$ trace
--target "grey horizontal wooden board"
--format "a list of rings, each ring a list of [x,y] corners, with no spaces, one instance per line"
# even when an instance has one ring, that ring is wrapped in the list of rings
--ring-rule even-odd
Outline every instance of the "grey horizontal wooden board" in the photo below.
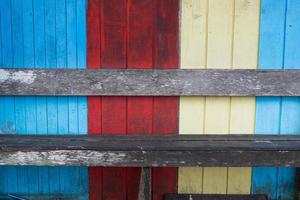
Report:
[[[172,136],[146,136],[144,135],[134,136],[41,136],[0,135],[0,165],[26,165],[49,166],[127,166],[142,167],[165,166],[273,166],[289,166],[300,167],[300,136],[275,136],[253,135],[218,135],[208,136],[204,135]]]
[[[55,69],[0,69],[0,95],[51,95],[62,96],[66,95],[87,96],[188,96],[300,96],[300,70],[283,70],[279,71],[273,70],[266,71],[252,70],[186,70],[131,70],[127,69],[123,70],[89,70]]]

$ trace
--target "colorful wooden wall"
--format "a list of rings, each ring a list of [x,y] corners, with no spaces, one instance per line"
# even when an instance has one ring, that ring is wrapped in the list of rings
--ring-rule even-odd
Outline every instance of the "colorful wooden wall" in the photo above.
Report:
[[[259,69],[295,69],[299,68],[300,54],[300,42],[299,38],[300,32],[300,24],[299,20],[300,8],[300,2],[296,0],[283,0],[279,1],[261,0],[261,16],[259,56]],[[256,134],[299,134],[300,126],[300,99],[295,97],[279,97],[273,98],[268,97],[264,98],[257,98],[256,117]],[[269,193],[272,199],[295,199],[295,179],[296,173],[294,168],[264,168],[260,167],[253,170],[252,193]]]
[[[162,69],[167,69],[178,68],[178,20],[179,0],[166,0],[162,1],[158,0],[105,0],[101,1],[95,0],[90,0],[88,7],[88,68],[127,68],[127,69],[138,68],[151,69],[155,67]],[[89,97],[89,134],[152,134],[156,133],[165,134],[177,134],[177,124],[178,98],[174,97]],[[137,199],[140,177],[140,168],[90,168],[89,172],[90,178],[90,199]],[[177,184],[177,175],[176,168],[153,168],[152,172],[153,186],[152,184],[153,198],[158,200],[163,198],[162,195],[167,192],[176,192]]]
[[[300,4],[299,0],[131,0],[0,0],[0,67],[49,68],[124,68],[165,69],[186,68],[207,69],[218,68],[235,69],[239,68],[280,69],[297,68],[299,62]],[[298,134],[300,129],[300,98],[262,97],[217,97],[80,97],[0,97],[0,133],[31,134],[178,134],[210,134],[214,133],[229,134],[245,133],[252,134]],[[77,196],[81,199],[104,200],[137,199],[140,177],[140,168],[62,167],[8,167],[0,167],[0,193],[59,194]],[[163,200],[163,193],[214,193],[233,194],[266,193],[273,199],[295,199],[295,168],[220,168],[182,167],[178,168],[153,168],[153,200]]]
[[[217,68],[236,69],[241,67],[255,69],[257,66],[257,56],[259,28],[259,0],[253,0],[249,1],[241,0],[199,0],[195,1],[187,0],[182,1],[181,24],[181,68],[188,68],[208,69]],[[181,134],[210,134],[219,133],[221,134],[254,133],[255,109],[255,98],[251,97],[236,97],[232,98],[226,97],[182,97],[180,103],[180,110],[179,125]],[[251,168],[217,168],[180,168],[178,184],[179,192],[184,193],[195,193],[246,194],[250,193],[251,183]]]
[[[44,68],[86,68],[86,0],[81,0],[0,0],[0,25],[1,67]],[[0,133],[31,134],[87,134],[87,102],[86,97],[0,97]],[[8,167],[0,167],[0,193],[13,193],[42,194],[55,195],[53,194],[75,195],[83,200],[88,198],[88,172],[86,167]]]

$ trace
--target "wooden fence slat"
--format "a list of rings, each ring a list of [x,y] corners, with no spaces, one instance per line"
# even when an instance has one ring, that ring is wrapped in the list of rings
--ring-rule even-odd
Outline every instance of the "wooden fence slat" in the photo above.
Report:
[[[0,95],[55,95],[62,96],[66,95],[87,96],[154,96],[300,96],[300,70],[220,70],[192,70],[194,69],[186,70],[175,69],[169,70],[122,70],[88,70],[56,69],[0,69]]]
[[[176,135],[164,136],[135,135],[113,136],[70,136],[66,135],[56,136],[43,136],[35,135],[31,136],[5,135],[0,135],[0,165],[15,165],[60,166],[64,165],[69,166],[98,166],[153,167],[161,166],[165,167],[170,166],[174,167],[179,166],[291,166],[300,167],[300,136],[295,136],[235,135],[192,135],[180,136]]]

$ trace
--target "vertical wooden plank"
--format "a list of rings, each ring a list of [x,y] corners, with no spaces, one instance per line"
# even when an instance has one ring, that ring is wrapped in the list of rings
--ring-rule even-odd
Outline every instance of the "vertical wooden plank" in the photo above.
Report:
[[[56,5],[56,1],[44,1],[45,15],[45,62],[45,66],[48,68],[56,68],[57,64],[56,55],[56,38],[55,21]],[[47,134],[55,134],[58,129],[58,106],[57,97],[46,97],[47,113]],[[49,168],[49,193],[60,193],[60,173],[58,167]]]
[[[34,34],[34,50],[35,68],[41,68],[45,67],[46,63],[46,56],[45,49],[46,51],[45,36],[45,1],[33,0],[32,4],[33,8]],[[37,128],[37,134],[43,134],[48,133],[47,123],[47,101],[46,97],[36,97],[36,109],[37,117],[35,121]],[[49,193],[49,167],[39,167],[35,174],[38,180],[35,184],[37,184],[39,188],[39,194],[45,194]]]
[[[156,33],[154,39],[154,66],[157,66],[162,69],[174,69],[178,68],[179,62],[179,40],[178,42],[179,34],[179,0],[167,0],[163,1],[157,1],[157,14],[153,16],[156,18],[155,27]],[[168,134],[178,134],[178,107],[179,101],[178,97],[155,97],[153,100],[153,133]],[[177,193],[177,168],[169,168],[153,168],[152,173],[152,199],[157,200],[162,200],[165,193]]]
[[[67,45],[68,43],[66,37],[67,39],[67,28],[66,23],[67,25],[66,15],[67,17],[66,8],[66,1],[61,1],[63,2],[56,1],[56,16],[55,14],[56,20],[56,35],[60,37],[56,37],[56,48],[57,64],[57,68],[66,68],[67,66]],[[58,112],[58,133],[61,134],[66,134],[69,132],[69,128],[68,123],[69,123],[68,108],[68,97],[59,97]]]
[[[76,0],[67,0],[66,3],[66,18],[67,24],[66,22],[67,33],[66,37],[67,47],[67,68],[77,68],[77,5]],[[78,133],[78,110],[77,97],[68,97],[68,107],[69,131],[71,134]]]
[[[76,40],[77,44],[77,63],[76,67],[79,69],[83,69],[86,68],[87,64],[87,30],[86,26],[87,22],[86,15],[87,17],[87,1],[85,0],[79,0],[78,2],[77,0],[76,12],[77,16],[76,20],[77,36]],[[77,97],[78,99],[78,123],[78,134],[87,134],[87,124],[88,126],[87,119],[87,97]],[[88,169],[86,168],[80,168],[83,173],[87,174],[86,170]],[[89,178],[86,176],[82,176],[80,177]]]
[[[78,50],[77,41],[77,1],[71,0],[67,0],[61,5],[57,5],[60,4],[60,1],[56,1],[56,8],[56,14],[60,14],[63,19],[62,21],[56,21],[56,48],[61,48],[64,54],[62,58],[60,58],[56,51],[57,62],[58,64],[58,59],[62,59],[62,61],[65,65],[65,68],[77,68],[77,48]],[[60,133],[65,134],[67,133],[72,134],[78,134],[78,108],[77,97],[57,97],[58,105],[64,107],[58,112],[58,122],[69,125],[66,133],[60,132]],[[80,179],[79,175],[80,171],[78,167],[59,167],[59,184],[60,192],[64,194],[73,194],[80,189]],[[61,33],[58,28],[57,30],[57,25],[61,23],[60,27],[65,26]],[[64,45],[58,47],[60,41],[64,41]],[[63,118],[60,122],[59,120]]]
[[[13,62],[5,64],[9,67],[13,67],[17,65],[19,67],[53,67],[57,66],[62,68],[66,67],[66,61],[65,57],[66,43],[65,35],[66,31],[66,22],[63,15],[65,9],[64,4],[56,4],[56,1],[32,0],[26,0],[22,1],[14,0],[8,0],[2,4],[12,6],[7,10],[13,12],[6,15],[7,19],[12,19],[12,26],[6,33],[12,37],[10,40],[14,49],[12,53]],[[83,176],[87,177],[86,170],[78,168],[68,168],[63,171],[63,175],[68,177],[65,181],[65,185],[60,182],[59,177],[61,177],[60,168],[34,167],[7,167],[5,172],[6,174],[6,186],[4,186],[4,191],[14,193],[45,194],[54,193],[80,195],[85,192],[84,196],[86,196],[87,190],[87,183],[80,182]],[[6,111],[9,115],[14,115],[17,120],[16,127],[17,134],[32,134],[62,133],[69,134],[69,123],[75,123],[68,120],[68,116],[64,110],[68,105],[65,107],[59,103],[64,103],[61,98],[33,97],[16,97],[16,102],[14,99],[9,100],[14,107]],[[75,37],[75,52],[78,52],[77,48],[82,48],[78,44]],[[69,187],[71,183],[75,183],[73,187]],[[60,12],[57,16],[56,9]],[[1,14],[4,7],[1,6]],[[57,17],[63,20],[57,21]],[[77,63],[77,57],[73,58]],[[78,125],[78,119],[74,122]],[[10,121],[10,116],[6,118]],[[86,129],[81,132],[86,133]],[[78,111],[76,111],[76,116],[78,115]],[[81,105],[83,108],[87,106]],[[14,171],[18,173],[10,173]],[[3,192],[1,185],[1,193]],[[85,10],[85,7],[80,8]],[[80,131],[77,128],[76,132]],[[70,170],[74,172],[69,173]],[[9,47],[7,52],[9,53]]]
[[[100,4],[99,0],[88,0],[87,23],[87,64],[88,68],[98,68],[100,65],[100,44]],[[102,132],[101,123],[101,102],[102,104],[101,98],[97,97],[88,97],[88,134],[96,134]],[[89,167],[89,194],[90,192],[89,198],[92,200],[102,200],[102,168],[96,167]]]
[[[23,0],[23,34],[24,56],[24,67],[35,67],[34,57],[34,35],[33,33],[34,29],[33,6],[33,0]],[[24,119],[23,119],[26,123],[26,133],[37,134],[37,126],[36,119],[37,121],[36,108],[36,97],[25,97],[25,112],[26,114]],[[23,177],[26,181],[25,184],[18,182],[24,189],[24,191],[32,193],[39,193],[39,185],[37,184],[38,180],[37,171],[40,169],[37,167],[24,167],[25,173]],[[22,176],[19,177],[22,178]]]
[[[300,3],[299,1],[291,0],[287,0],[286,7],[285,37],[284,62],[284,69],[299,69],[299,52],[300,48],[299,47],[300,41],[299,37],[300,31],[299,32],[300,25],[299,21]],[[281,119],[280,134],[299,134],[300,126],[300,97],[283,97],[282,102]],[[296,168],[284,168],[280,167],[278,170],[277,197],[277,199],[296,199]]]
[[[207,23],[207,12],[208,0],[183,0],[181,3],[181,46],[181,68],[196,69],[202,69],[206,67]],[[179,134],[189,134],[204,133],[204,115],[205,97],[180,97],[179,126]],[[202,186],[203,168],[193,167],[181,167],[178,171],[178,193],[202,193]]]
[[[259,24],[260,6],[260,0],[255,0],[250,2],[245,0],[235,0],[234,23],[232,58],[232,68],[237,69],[241,66],[245,69],[255,69],[257,68]],[[231,99],[230,122],[230,134],[237,134],[241,133],[254,134],[255,124],[255,97],[236,97]],[[227,193],[232,194],[249,194],[251,189],[251,168],[228,168],[228,180]]]
[[[96,68],[108,66],[126,68],[126,1],[119,2],[115,1],[103,1],[89,1],[88,18],[88,68]],[[120,133],[126,133],[126,98],[122,97],[105,97],[101,98],[89,98],[89,134],[101,133],[115,134]],[[90,168],[90,199],[122,199],[126,198],[126,187],[125,182],[126,174],[125,169],[119,168]],[[115,191],[113,185],[119,188],[118,192]]]
[[[176,68],[178,64],[178,2],[173,0],[164,2],[150,1],[139,1],[133,0],[125,1],[110,1],[89,1],[88,22],[88,62],[89,68],[97,68],[97,65],[103,68],[109,66],[113,68],[119,67],[124,68],[135,68],[139,67],[146,68],[153,68],[155,62],[163,68]],[[164,134],[177,133],[177,98],[158,98],[154,101],[152,97],[102,97],[102,99],[93,98],[89,98],[89,134],[99,133],[118,134],[122,133],[133,134],[141,133],[152,134],[154,130]],[[123,168],[102,168],[102,173],[100,168],[90,168],[90,185],[91,193],[90,198],[95,199],[134,199],[138,198],[138,194],[140,177],[140,168],[131,168],[126,170]],[[168,169],[160,170],[154,170],[154,176],[156,181],[153,187],[157,188],[156,199],[161,199],[163,193],[176,190],[176,169]],[[162,108],[167,109],[172,115],[160,114]],[[169,181],[162,180],[162,175],[170,177]],[[116,187],[120,188],[117,192],[111,190]],[[95,58],[97,55],[100,59]]]
[[[154,23],[155,16],[155,12],[157,8],[157,2],[148,0],[146,1],[130,0],[128,3],[128,68],[139,68],[150,69],[153,67],[154,51],[153,53],[155,47],[153,46],[155,34]],[[128,117],[127,122],[128,130],[128,134],[151,134],[152,132],[153,101],[153,97],[128,97]]]
[[[284,36],[286,9],[286,0],[278,1],[261,0],[260,35],[259,58],[259,69],[282,69],[284,46]],[[258,97],[256,101],[256,134],[280,134],[281,97]],[[277,199],[277,177],[278,169],[274,167],[253,167],[252,182],[252,193],[256,194],[259,193],[267,193],[270,199]]]
[[[157,7],[157,1],[145,0],[147,1],[132,0],[128,0],[128,27],[127,62],[128,68],[139,68],[149,69],[153,67],[154,57],[155,52],[154,47],[155,27],[155,15]],[[127,108],[127,134],[151,134],[153,130],[153,97],[128,97]],[[137,199],[138,197],[141,168],[132,168],[127,170],[128,194],[128,199]]]
[[[208,9],[208,18],[207,53],[207,68],[211,68],[222,67],[230,69],[231,67],[232,40],[233,30],[233,22],[234,2],[233,0],[227,1],[214,0],[209,2]],[[229,134],[230,106],[230,98],[226,97],[214,98],[216,97],[207,97],[206,100],[205,114],[204,121],[205,119],[204,130],[205,134],[215,133],[224,134]],[[212,167],[214,168],[204,168],[203,177],[203,193],[225,194],[227,190],[227,168]],[[218,59],[214,58],[218,57]]]
[[[44,1],[33,0],[33,8],[34,30],[34,45],[35,63],[35,67],[40,68],[44,67],[46,63],[45,44],[45,14],[44,5],[45,7]],[[37,117],[39,124],[36,119],[37,127],[37,134],[42,134],[48,132],[47,123],[47,101],[46,97],[36,97],[36,103]],[[35,175],[38,179],[37,184],[39,188],[39,193],[49,193],[49,184],[47,184],[49,177],[49,171],[48,167],[39,167]]]
[[[4,66],[12,66],[13,62],[13,54],[12,33],[11,0],[5,0],[0,2],[1,24],[1,32],[2,48],[6,50],[3,51],[3,55],[2,62]],[[16,133],[15,126],[16,123],[15,118],[14,97],[1,97],[0,100],[1,109],[3,113],[0,117],[0,133]],[[17,170],[14,168],[6,166],[0,168],[0,175],[2,180],[0,186],[0,192],[5,193],[9,192],[16,188],[16,184],[17,183],[13,182],[17,180]],[[9,185],[9,179],[12,179],[12,185]]]
[[[76,67],[79,69],[83,69],[87,67],[87,10],[87,0],[77,0],[76,12],[77,16],[76,20],[77,36],[76,40],[77,44],[77,63]],[[88,114],[87,97],[77,97],[78,117],[78,130],[77,134],[87,134],[88,128]],[[88,167],[79,167],[79,175],[78,179],[79,183],[78,183],[81,190],[81,194],[83,194],[79,200],[84,200],[89,199],[89,184]]]
[[[3,52],[3,56],[2,60],[3,64],[3,67],[8,66],[12,66],[13,61],[12,40],[12,33],[11,8],[11,4],[10,0],[5,0],[0,2],[1,8],[0,6],[1,18],[1,29],[0,27],[1,34],[2,46],[3,50],[6,49]],[[14,112],[10,112],[11,110],[14,111],[14,97],[0,97],[0,101],[2,108],[1,110],[5,113],[4,114],[0,116],[0,132],[3,133],[14,133],[16,132],[15,127],[15,117]]]
[[[12,33],[13,55],[13,67],[19,66],[24,67],[24,50],[23,32],[22,28],[23,24],[23,1],[13,0],[11,1],[12,19]],[[17,168],[11,168],[10,170],[13,174],[16,170],[16,179],[8,177],[8,182],[10,190],[14,190],[15,189],[19,192],[27,193],[27,188],[23,186],[27,184],[27,172],[25,167],[21,167]],[[16,129],[17,133],[26,134],[26,121],[24,120],[26,116],[25,109],[25,97],[15,97],[15,109]]]
[[[104,0],[100,6],[101,22],[100,21],[101,29],[101,56],[100,60],[101,64],[101,68],[108,66],[115,68],[126,68],[126,0],[119,1],[117,0],[109,1],[111,0]],[[102,97],[102,133],[113,134],[126,134],[126,97]],[[103,168],[102,183],[102,199],[126,199],[126,170],[123,168],[113,168],[109,167],[107,168]],[[115,191],[114,187],[119,188]]]

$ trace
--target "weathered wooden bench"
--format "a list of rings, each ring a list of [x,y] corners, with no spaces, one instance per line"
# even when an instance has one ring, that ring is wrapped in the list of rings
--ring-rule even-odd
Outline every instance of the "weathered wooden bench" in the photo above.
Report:
[[[287,166],[300,167],[300,136],[294,136],[247,135],[172,135],[165,136],[157,135],[127,135],[114,136],[110,135],[96,136],[83,136],[57,135],[53,136],[31,135],[0,135],[0,165],[20,165],[51,166],[100,166],[133,167],[162,167],[169,166],[173,167],[186,166],[222,166],[227,167],[232,166],[236,167],[245,166]]]
[[[38,135],[33,136],[7,135],[0,135],[0,165],[23,165],[46,166],[108,166],[143,167],[141,179],[141,190],[143,197],[140,199],[150,199],[151,189],[151,172],[150,167],[167,166],[177,167],[182,166],[287,166],[300,167],[300,136],[294,136],[245,135],[186,135],[182,136],[176,135],[163,136],[155,135],[149,136],[145,135],[115,136],[108,135],[100,136],[44,136]],[[226,199],[240,199],[240,196],[234,196],[230,198],[227,195]],[[261,199],[261,196],[256,196],[246,199]],[[171,196],[166,199],[179,199]],[[201,196],[201,199],[208,199]]]
[[[121,136],[40,136],[0,135],[0,165],[73,166],[108,166],[143,167],[141,178],[140,193],[140,199],[151,200],[151,172],[150,167],[167,166],[177,167],[182,166],[287,166],[300,167],[300,136],[238,135],[193,135],[147,136],[143,135]],[[300,71],[295,70],[279,71],[237,70],[74,70],[52,69],[0,69],[0,95],[43,95],[74,96],[203,96],[300,96]],[[265,199],[265,196],[232,196],[228,195],[222,199]],[[167,195],[166,199],[170,200],[189,199],[190,196],[177,196]],[[195,196],[191,199],[217,199],[218,196]]]

